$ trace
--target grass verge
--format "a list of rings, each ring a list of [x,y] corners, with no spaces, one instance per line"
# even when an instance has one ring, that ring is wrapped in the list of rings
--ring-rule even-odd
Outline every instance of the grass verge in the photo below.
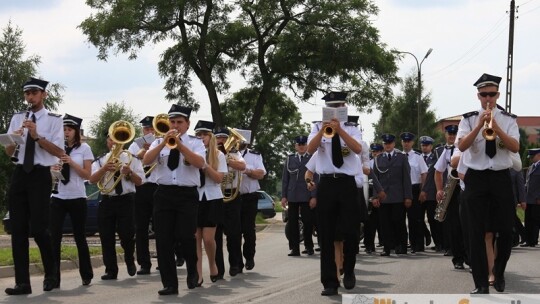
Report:
[[[12,252],[11,248],[0,248],[0,266],[4,266],[13,265],[13,259]],[[77,250],[76,246],[62,246],[61,259],[64,260],[77,260],[78,258]],[[38,248],[30,248],[30,263],[41,263],[41,259],[40,252]],[[89,246],[90,254],[92,256],[101,254],[101,246]],[[117,251],[119,251],[121,248],[117,248]]]

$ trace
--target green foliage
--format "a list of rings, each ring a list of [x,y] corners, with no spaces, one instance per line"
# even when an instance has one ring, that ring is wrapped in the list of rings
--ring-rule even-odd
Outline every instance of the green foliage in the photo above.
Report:
[[[137,127],[139,119],[133,114],[133,110],[126,108],[124,102],[118,103],[107,103],[100,113],[97,120],[93,122],[90,128],[90,132],[93,136],[94,140],[88,143],[91,147],[95,157],[96,157],[109,151],[106,144],[106,135],[112,123],[119,120],[125,120]],[[135,127],[135,137],[140,136],[140,128]],[[125,150],[129,147],[129,143],[124,146]]]
[[[61,260],[66,260],[77,261],[78,259],[77,249],[76,246],[69,246],[63,245],[61,248]],[[13,265],[12,248],[0,248],[0,266],[6,266]],[[41,263],[41,256],[38,248],[32,247],[29,249],[30,261],[31,264]],[[89,246],[90,256],[100,255],[102,251],[100,246]]]
[[[275,93],[269,100],[261,120],[259,128],[261,131],[257,135],[254,141],[253,148],[262,154],[264,163],[267,173],[264,179],[260,181],[261,188],[271,195],[277,192],[278,183],[280,183],[284,159],[286,155],[294,150],[294,138],[301,134],[309,135],[309,125],[301,123],[301,116],[294,102],[281,93]],[[258,96],[257,89],[245,89],[236,93],[222,105],[225,120],[227,126],[241,129],[248,129],[249,123],[249,117],[251,117],[254,105]],[[276,109],[281,109],[281,111],[276,111]]]
[[[28,108],[23,95],[21,86],[30,76],[39,77],[37,74],[37,68],[40,62],[40,58],[36,54],[24,59],[25,45],[22,39],[22,30],[15,26],[10,21],[2,31],[2,35],[0,41],[0,133],[6,133],[9,127],[13,114]],[[0,148],[0,183],[0,212],[6,208],[6,194],[13,168],[10,157],[3,152],[4,148]],[[47,109],[54,111],[62,101],[61,91],[63,90],[63,86],[57,83],[50,83],[48,89],[48,96],[45,101],[45,105]]]
[[[394,134],[397,138],[403,132],[407,131],[416,134],[417,138],[425,135],[430,136],[435,139],[435,143],[444,142],[444,136],[436,127],[437,123],[435,113],[429,109],[431,102],[431,98],[430,94],[423,95],[420,111],[421,124],[420,129],[421,134],[417,134],[418,122],[418,84],[415,76],[411,75],[404,79],[402,87],[402,92],[394,99],[388,102],[384,103],[380,109],[382,114],[378,122],[374,124],[375,128],[375,138],[379,139],[381,134],[388,133]],[[399,142],[399,138],[396,140]],[[399,143],[396,147],[399,147]]]

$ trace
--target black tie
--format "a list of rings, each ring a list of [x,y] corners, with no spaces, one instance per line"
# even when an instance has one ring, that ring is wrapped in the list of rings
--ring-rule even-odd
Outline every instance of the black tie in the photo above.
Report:
[[[35,145],[35,141],[34,140],[31,136],[29,132],[28,131],[27,135],[25,147],[25,155],[23,165],[23,170],[27,173],[31,172],[33,168],[34,164]],[[36,123],[35,122],[36,120],[34,114],[32,114],[32,122]]]
[[[391,153],[388,153],[387,156],[388,156],[388,160],[391,161],[392,157]]]
[[[491,158],[493,158],[496,154],[496,145],[495,140],[486,140],[485,153]]]
[[[168,167],[171,171],[176,169],[178,167],[179,163],[179,153],[178,149],[174,149],[170,151],[170,152],[167,165]]]
[[[425,162],[427,163],[427,160],[428,156],[426,155],[423,156]]]
[[[122,182],[121,180],[120,180],[115,187],[115,192],[117,195],[121,195],[123,191]],[[120,170],[117,170],[114,176],[116,181],[120,176]]]
[[[62,182],[65,186],[70,180],[70,168],[69,164],[65,163],[62,166],[61,173],[64,178],[64,180],[62,180]],[[71,151],[72,151],[73,147],[67,147],[67,145],[65,149],[67,155],[70,155]]]
[[[335,134],[332,138],[332,161],[334,166],[338,168],[339,168],[343,165],[344,161],[343,160],[343,156],[341,151],[341,147],[340,138],[338,134]]]

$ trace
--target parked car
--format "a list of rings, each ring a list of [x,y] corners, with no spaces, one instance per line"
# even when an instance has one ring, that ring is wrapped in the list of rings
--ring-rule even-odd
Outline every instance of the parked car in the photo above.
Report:
[[[275,207],[275,203],[271,196],[264,191],[260,190],[257,193],[259,197],[258,198],[258,212],[262,213],[263,218],[273,218],[276,214]]]
[[[87,182],[85,183],[87,198],[87,204],[88,208],[87,212],[86,229],[86,235],[95,235],[98,231],[98,221],[97,216],[99,203],[101,199],[101,194],[99,190],[95,184],[91,184]],[[71,220],[70,216],[66,216],[63,226],[63,234],[72,234],[73,232]],[[3,222],[4,230],[7,234],[11,234],[11,227],[9,213],[8,211],[2,221]]]

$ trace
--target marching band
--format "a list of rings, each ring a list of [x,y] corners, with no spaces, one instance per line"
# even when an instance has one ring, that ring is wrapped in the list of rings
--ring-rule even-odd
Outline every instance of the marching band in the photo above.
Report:
[[[91,285],[93,272],[84,230],[86,215],[85,181],[98,185],[102,197],[98,211],[98,223],[105,271],[101,280],[116,280],[119,272],[115,235],[119,236],[128,275],[150,275],[152,266],[147,230],[152,222],[156,240],[157,264],[163,287],[157,293],[164,296],[178,294],[179,286],[174,250],[179,247],[187,269],[186,283],[189,290],[204,284],[202,266],[203,250],[207,256],[211,283],[222,280],[225,273],[223,233],[226,237],[230,277],[255,267],[256,238],[255,221],[260,180],[267,174],[261,154],[250,148],[251,131],[217,126],[212,121],[199,121],[194,128],[196,136],[188,135],[192,108],[173,104],[167,113],[144,117],[140,122],[144,134],[134,141],[135,127],[126,121],[115,121],[106,132],[108,152],[94,159],[90,146],[81,141],[81,119],[67,113],[63,119],[43,108],[48,82],[31,77],[23,86],[24,95],[31,108],[13,116],[8,133],[23,135],[25,143],[8,145],[5,150],[16,166],[9,190],[9,210],[13,225],[12,242],[15,270],[15,286],[4,291],[9,295],[32,294],[28,269],[28,237],[33,236],[40,249],[45,271],[43,291],[60,288],[60,245],[62,238],[62,224],[67,213],[72,219],[79,257],[79,270],[83,285]],[[446,145],[433,149],[433,138],[424,135],[418,138],[422,150],[411,149],[417,135],[407,132],[401,133],[403,151],[396,148],[395,135],[386,133],[380,137],[382,143],[366,144],[356,122],[333,120],[314,123],[309,136],[299,135],[294,138],[296,152],[287,156],[284,161],[281,205],[287,208],[295,229],[301,215],[304,225],[304,253],[314,256],[315,248],[311,236],[313,229],[317,231],[320,250],[322,296],[336,295],[341,284],[348,290],[356,286],[355,268],[362,226],[365,232],[364,245],[367,255],[376,252],[375,237],[377,231],[381,248],[380,256],[403,255],[425,251],[434,239],[432,250],[450,255],[455,269],[471,268],[475,284],[472,294],[489,293],[490,284],[499,292],[505,291],[505,269],[512,249],[512,227],[516,224],[514,208],[517,203],[526,208],[523,246],[537,246],[539,226],[540,149],[529,149],[531,164],[525,178],[510,178],[511,158],[519,149],[519,136],[515,116],[496,107],[500,77],[485,74],[475,83],[482,110],[466,113],[459,124],[446,127]],[[323,98],[329,108],[345,107],[346,92],[331,92]],[[290,257],[300,257],[300,232],[294,229],[289,240]],[[368,194],[366,175],[374,182]],[[518,199],[516,191],[511,188],[522,189]]]

